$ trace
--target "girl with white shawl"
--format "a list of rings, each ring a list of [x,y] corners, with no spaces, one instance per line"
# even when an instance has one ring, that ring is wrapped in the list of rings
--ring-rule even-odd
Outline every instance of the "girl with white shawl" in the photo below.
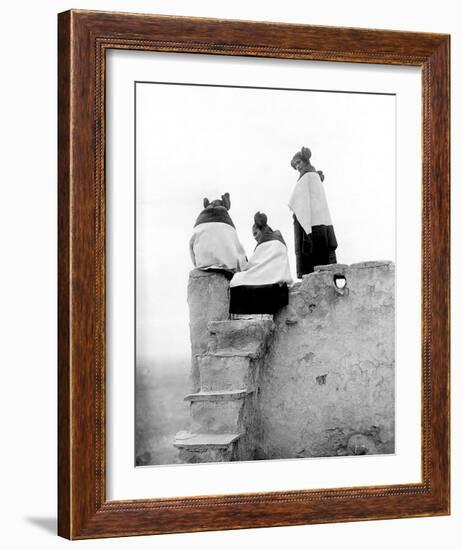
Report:
[[[233,222],[229,214],[231,203],[229,193],[225,193],[221,198],[210,202],[208,198],[204,198],[203,204],[204,208],[196,220],[189,245],[191,258],[195,267],[200,270],[219,271],[231,278],[231,274],[244,268],[247,262],[245,251],[239,239]]]
[[[293,212],[294,222],[296,265],[298,279],[304,275],[313,272],[316,265],[337,264],[336,254],[337,242],[331,218],[323,185],[324,177],[323,171],[317,171],[310,163],[311,150],[303,146],[300,152],[295,153],[290,165],[301,174],[298,180],[289,202],[289,208]]]
[[[267,225],[267,215],[257,212],[254,217],[255,222],[252,228],[253,235],[257,242],[254,252],[244,270],[234,275],[230,283],[230,314],[273,314],[288,303],[288,284],[292,284],[287,248],[280,231],[274,231]]]

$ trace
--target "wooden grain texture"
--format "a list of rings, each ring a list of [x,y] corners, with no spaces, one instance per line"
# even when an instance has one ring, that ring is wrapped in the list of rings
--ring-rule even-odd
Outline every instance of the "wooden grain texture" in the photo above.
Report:
[[[70,215],[69,190],[70,154],[70,48],[70,15],[68,11],[61,16],[58,32],[58,179],[59,183],[58,204],[58,337],[58,372],[59,388],[58,411],[58,432],[59,436],[58,455],[58,531],[61,536],[71,537],[70,485],[71,481],[70,468],[71,453],[70,436],[70,365],[69,357],[70,345],[70,259],[69,237]]]
[[[449,514],[449,81],[449,39],[447,35],[237,21],[77,11],[59,14],[58,130],[59,220],[59,305],[59,379],[58,534],[70,539],[348,521]],[[105,491],[105,78],[105,53],[108,48],[148,50],[405,65],[421,66],[423,82],[423,129],[422,338],[422,480],[419,484],[204,497],[126,501],[107,501]]]

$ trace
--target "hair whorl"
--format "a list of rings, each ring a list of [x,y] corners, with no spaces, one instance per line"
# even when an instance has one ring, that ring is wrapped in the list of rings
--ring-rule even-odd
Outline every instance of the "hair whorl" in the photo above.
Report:
[[[254,221],[257,228],[261,229],[267,225],[267,218],[266,214],[259,212],[257,212],[254,216]]]
[[[310,149],[307,147],[302,147],[301,150],[301,154],[303,158],[307,161],[309,161],[311,157],[312,154]]]

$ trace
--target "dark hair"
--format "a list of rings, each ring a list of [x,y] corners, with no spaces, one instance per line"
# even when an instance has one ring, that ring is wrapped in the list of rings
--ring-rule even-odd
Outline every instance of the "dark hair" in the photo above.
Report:
[[[258,211],[254,216],[254,228],[260,229],[260,230],[266,227],[267,225],[267,215]]]
[[[217,199],[210,202],[208,198],[206,196],[203,200],[203,204],[204,208],[207,208],[210,204],[214,207],[218,206],[222,206],[229,210],[231,206],[230,195],[227,191],[225,194],[221,196],[221,199]]]
[[[302,147],[301,150],[294,155],[291,161],[291,165],[295,170],[295,165],[296,161],[301,160],[309,166],[311,165],[310,161],[311,155],[311,150],[307,147]]]

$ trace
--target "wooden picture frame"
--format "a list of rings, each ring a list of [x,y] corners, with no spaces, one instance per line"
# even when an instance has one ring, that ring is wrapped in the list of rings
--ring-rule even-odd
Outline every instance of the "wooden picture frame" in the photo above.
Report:
[[[262,527],[440,515],[449,514],[450,475],[449,470],[449,225],[449,35],[194,18],[97,12],[74,10],[59,14],[58,133],[59,159],[59,351],[59,413],[58,534],[73,539]],[[105,487],[105,68],[105,53],[111,49],[191,53],[416,66],[421,68],[423,96],[422,269],[422,482],[398,485],[259,493],[236,495],[120,501],[107,501]]]

